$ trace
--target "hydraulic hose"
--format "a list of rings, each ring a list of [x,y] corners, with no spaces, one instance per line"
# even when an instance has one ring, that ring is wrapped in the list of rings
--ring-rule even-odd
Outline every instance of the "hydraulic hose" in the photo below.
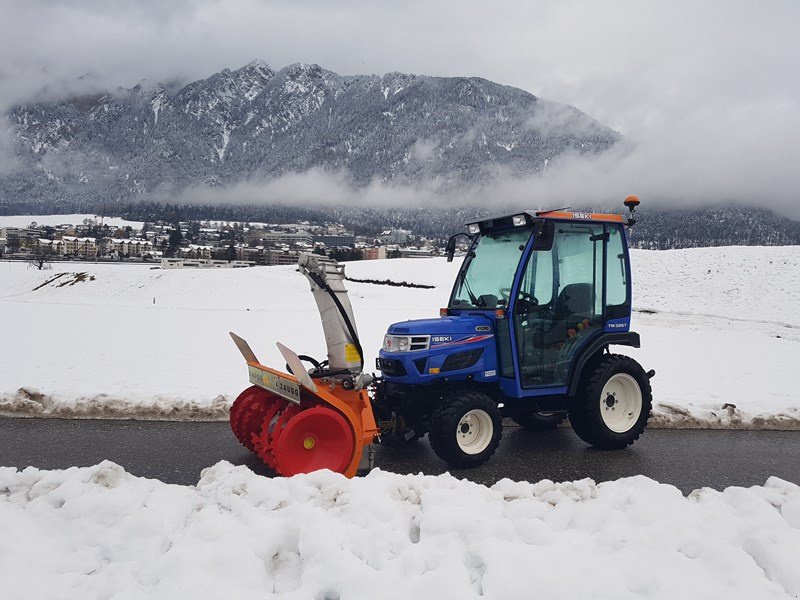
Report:
[[[359,354],[360,371],[363,371],[364,365],[364,356],[362,347],[360,341],[353,325],[347,313],[335,293],[322,278],[309,270],[308,275],[319,287],[327,292],[333,301],[345,324],[348,332]],[[341,371],[345,373],[350,371]]]

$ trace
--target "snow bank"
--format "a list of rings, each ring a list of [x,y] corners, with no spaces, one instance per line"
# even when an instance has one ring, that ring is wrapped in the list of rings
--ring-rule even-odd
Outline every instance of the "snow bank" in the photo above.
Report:
[[[246,338],[264,363],[279,366],[284,363],[274,344],[278,340],[305,354],[324,356],[324,338],[308,283],[293,267],[199,270],[163,270],[132,264],[57,263],[52,271],[34,271],[19,263],[0,262],[0,308],[3,342],[0,346],[0,414],[183,419],[225,419],[227,406],[247,382],[241,358],[226,334],[232,330]],[[657,373],[653,382],[656,405],[652,426],[800,429],[800,316],[793,311],[800,306],[800,247],[735,247],[664,251],[633,251],[635,309],[634,328],[642,334],[643,349],[624,349]],[[347,272],[358,279],[388,279],[435,286],[431,289],[393,287],[353,282],[348,284],[368,365],[372,365],[390,322],[435,316],[447,300],[458,265],[439,259],[401,259],[350,263]]]
[[[676,488],[640,476],[599,484],[587,479],[568,483],[516,483],[505,479],[489,488],[449,476],[398,475],[377,471],[362,479],[349,480],[326,471],[289,478],[267,479],[223,461],[205,470],[196,487],[177,486],[132,476],[116,464],[105,462],[93,467],[53,471],[0,468],[0,576],[5,596],[16,598],[287,598],[485,599],[673,598],[796,598],[800,591],[800,573],[795,564],[800,551],[800,487],[773,477],[762,487],[697,490],[685,498]]]

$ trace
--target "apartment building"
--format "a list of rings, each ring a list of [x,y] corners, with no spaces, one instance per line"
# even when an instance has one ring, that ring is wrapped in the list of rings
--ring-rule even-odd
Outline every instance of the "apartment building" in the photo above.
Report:
[[[61,237],[62,245],[62,255],[69,256],[92,257],[97,256],[98,250],[97,240],[95,238],[68,236]]]
[[[299,258],[299,253],[295,251],[266,249],[264,253],[265,257],[265,263],[268,265],[296,265]]]
[[[365,260],[369,260],[386,259],[387,255],[386,248],[385,246],[378,246],[374,247],[369,247],[363,248],[363,254]]]
[[[133,239],[111,239],[111,250],[119,255],[134,257],[137,257],[152,253],[154,251],[154,247],[153,243],[147,240]]]

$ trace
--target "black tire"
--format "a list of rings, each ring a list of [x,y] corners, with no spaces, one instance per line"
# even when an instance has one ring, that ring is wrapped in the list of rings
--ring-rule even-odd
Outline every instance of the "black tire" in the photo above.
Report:
[[[582,377],[578,393],[569,403],[569,417],[573,429],[582,440],[599,449],[619,449],[624,448],[636,441],[644,431],[652,409],[652,392],[649,380],[642,367],[633,359],[624,355],[608,354],[591,363]],[[641,408],[637,417],[633,409],[627,412],[630,422],[624,419],[625,415],[624,409],[616,416],[622,420],[616,431],[607,424],[606,419],[615,417],[611,412],[604,420],[603,411],[612,411],[616,409],[618,400],[609,395],[604,399],[600,397],[605,386],[613,378],[617,381],[623,380],[630,387],[630,378],[636,383],[641,394]]]
[[[556,428],[568,417],[567,411],[543,412],[532,411],[522,411],[512,414],[510,418],[516,423],[527,430],[536,431],[548,431]]]
[[[429,437],[432,448],[438,456],[454,468],[469,468],[477,466],[488,460],[496,450],[502,436],[502,419],[496,403],[487,395],[478,391],[463,389],[454,389],[444,393],[432,416]],[[482,411],[486,417],[479,412],[473,415],[477,420],[474,430],[467,423],[468,430],[460,431],[459,426],[463,419],[470,411]],[[488,436],[488,444],[476,443],[475,452],[471,453],[464,449],[473,440],[484,439]],[[485,428],[481,434],[481,427],[487,427],[491,423],[491,430]]]

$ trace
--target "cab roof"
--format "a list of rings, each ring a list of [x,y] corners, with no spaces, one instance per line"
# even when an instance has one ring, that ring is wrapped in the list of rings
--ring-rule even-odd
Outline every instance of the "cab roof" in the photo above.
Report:
[[[523,212],[534,218],[543,218],[559,220],[590,220],[595,221],[620,223],[624,222],[623,215],[614,213],[597,213],[577,212],[569,211],[565,209],[558,209],[546,211],[533,211],[527,210]]]
[[[530,225],[535,220],[547,219],[548,220],[571,221],[590,221],[601,222],[624,223],[624,219],[622,215],[613,213],[599,213],[579,212],[571,211],[565,208],[564,209],[546,210],[523,210],[515,213],[468,223],[467,226],[478,224],[481,231],[498,227],[512,226],[514,217],[524,216],[526,225]]]

